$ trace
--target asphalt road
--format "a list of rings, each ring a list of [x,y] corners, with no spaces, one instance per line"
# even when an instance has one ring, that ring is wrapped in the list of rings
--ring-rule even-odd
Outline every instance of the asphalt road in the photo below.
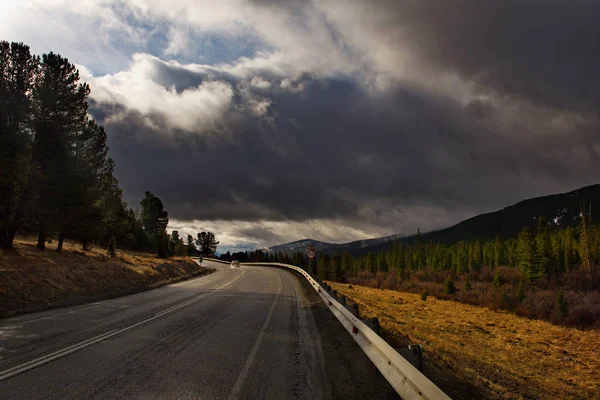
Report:
[[[205,261],[202,265],[218,269],[215,273],[158,289],[116,299],[0,320],[0,399],[328,399],[397,398],[394,392],[310,287],[292,272],[277,268],[250,266],[234,269],[226,265]]]

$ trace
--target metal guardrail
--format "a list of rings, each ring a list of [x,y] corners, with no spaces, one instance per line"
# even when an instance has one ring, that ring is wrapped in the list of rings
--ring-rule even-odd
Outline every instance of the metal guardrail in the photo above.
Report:
[[[342,324],[385,378],[402,398],[406,400],[418,399],[437,400],[450,400],[448,396],[377,334],[333,297],[303,269],[292,265],[277,263],[242,263],[242,265],[253,265],[276,266],[291,269],[303,275],[324,301],[332,312]]]
[[[204,257],[203,260],[207,260],[208,261],[221,263],[229,265],[232,263],[230,262],[221,260],[212,258],[208,258]]]

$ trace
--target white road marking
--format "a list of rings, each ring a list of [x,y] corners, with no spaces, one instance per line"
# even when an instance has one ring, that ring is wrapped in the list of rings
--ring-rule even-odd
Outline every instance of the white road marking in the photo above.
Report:
[[[47,316],[23,321],[15,320],[11,320],[9,325],[1,325],[0,328],[13,328],[31,323],[49,319],[53,319],[53,318],[69,314],[71,314],[108,304],[115,301],[121,299],[120,297],[118,298],[109,300],[102,302],[93,303],[93,305],[85,307],[79,308],[75,310],[54,314]]]
[[[244,275],[245,271],[241,270],[241,274],[229,281],[217,287],[211,291],[203,294],[177,305],[157,313],[153,316],[132,325],[117,330],[113,330],[75,344],[54,352],[45,355],[0,372],[0,381],[8,379],[17,375],[73,353],[100,342],[142,325],[194,303],[211,294],[232,284]]]
[[[277,294],[263,325],[254,345],[250,352],[242,369],[237,379],[229,396],[228,395],[228,400],[233,400],[237,398],[255,357],[261,342],[267,327],[269,323],[276,305],[281,290],[281,286],[282,282],[279,274],[277,274],[279,281],[279,285],[278,289]]]

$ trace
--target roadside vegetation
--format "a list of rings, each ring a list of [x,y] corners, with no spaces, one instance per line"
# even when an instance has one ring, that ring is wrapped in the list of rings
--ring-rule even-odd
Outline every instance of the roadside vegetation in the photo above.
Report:
[[[543,216],[537,218],[535,227],[526,226],[516,238],[503,238],[499,235],[493,241],[460,241],[452,245],[421,241],[418,234],[415,243],[394,242],[377,254],[370,253],[355,257],[349,253],[329,255],[322,254],[308,266],[308,261],[301,252],[290,257],[281,253],[273,254],[256,251],[249,254],[248,258],[263,261],[288,262],[306,269],[325,280],[348,283],[433,296],[438,298],[487,307],[496,310],[506,310],[521,316],[584,329],[600,328],[600,282],[598,278],[598,265],[600,261],[600,225],[590,223],[590,207],[581,206],[580,226],[563,229],[551,229]]]
[[[333,289],[360,305],[361,314],[366,318],[377,317],[385,339],[393,345],[401,347],[418,342],[424,346],[425,373],[454,398],[527,399],[597,399],[600,392],[600,330],[581,330],[574,328],[554,325],[544,321],[534,321],[505,312],[441,299],[431,296],[424,298],[418,294],[330,282]]]
[[[212,272],[212,269],[202,267],[188,257],[173,257],[166,260],[149,253],[117,250],[112,258],[103,247],[90,246],[85,251],[79,243],[66,240],[60,253],[48,249],[42,250],[36,249],[37,237],[16,237],[13,250],[1,252],[0,259],[0,318],[21,313],[76,304],[130,294]]]

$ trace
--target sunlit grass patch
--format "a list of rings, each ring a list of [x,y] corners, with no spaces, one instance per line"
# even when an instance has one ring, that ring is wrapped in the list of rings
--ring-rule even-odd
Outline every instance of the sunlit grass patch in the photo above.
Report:
[[[600,330],[585,331],[521,317],[509,313],[437,298],[430,296],[424,302],[419,294],[400,292],[352,285],[352,290],[349,285],[330,282],[332,288],[359,304],[364,317],[378,317],[382,328],[391,336],[413,343],[421,343],[425,348],[426,363],[436,363],[442,368],[450,368],[462,380],[483,389],[487,396],[500,399],[517,398],[562,399],[568,398],[597,399],[600,392]]]
[[[161,283],[193,274],[198,274],[209,271],[186,257],[175,257],[161,260],[152,254],[117,250],[117,256],[111,259],[104,248],[97,247],[84,251],[80,244],[65,241],[62,252],[58,254],[50,244],[46,250],[40,251],[35,248],[36,240],[32,238],[16,238],[13,251],[0,250],[0,316],[24,311],[77,303],[100,296],[112,297],[135,292]]]

